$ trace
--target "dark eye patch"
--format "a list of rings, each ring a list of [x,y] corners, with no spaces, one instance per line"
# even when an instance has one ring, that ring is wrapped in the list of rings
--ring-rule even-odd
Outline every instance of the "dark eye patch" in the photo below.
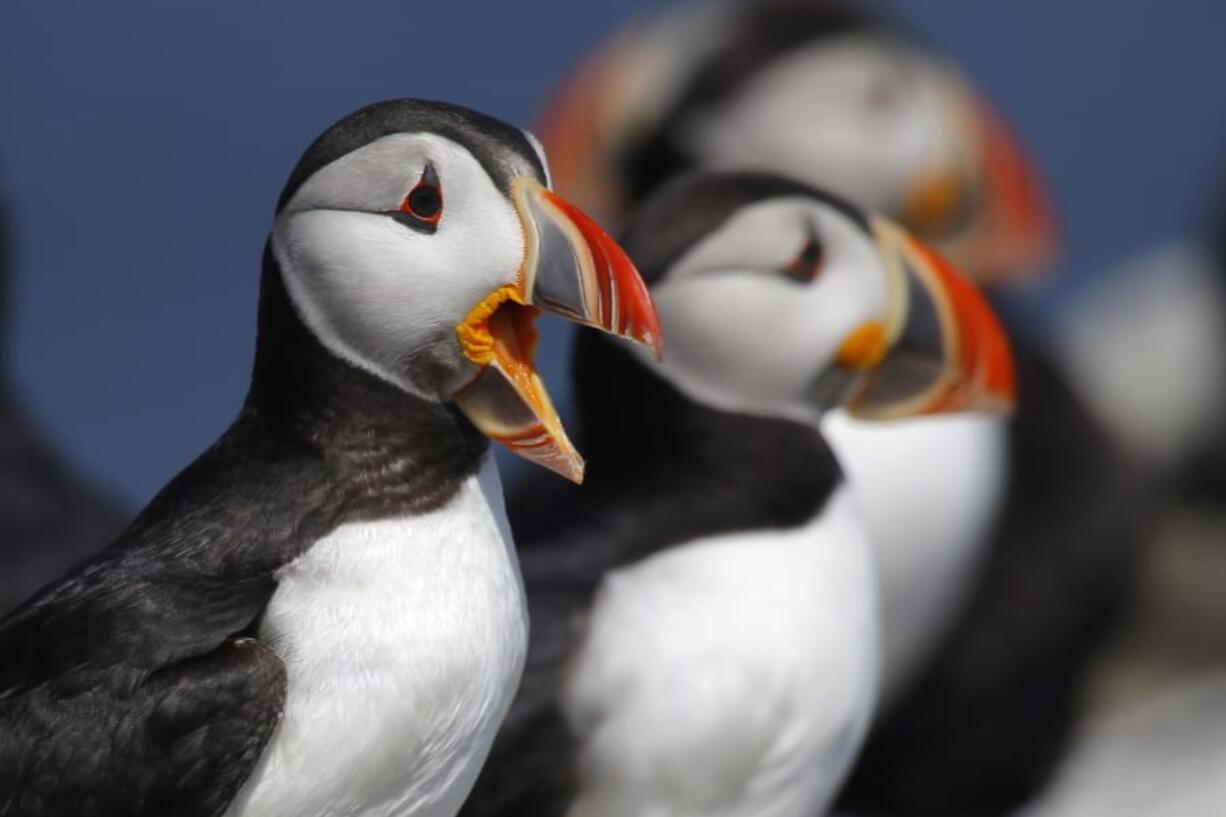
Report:
[[[818,236],[810,229],[805,243],[789,263],[782,268],[783,275],[790,280],[800,283],[810,283],[820,275],[824,262],[824,248]]]
[[[443,215],[444,203],[441,183],[432,165],[427,164],[414,188],[406,195],[399,209],[388,213],[397,222],[416,231],[428,234],[435,233]]]

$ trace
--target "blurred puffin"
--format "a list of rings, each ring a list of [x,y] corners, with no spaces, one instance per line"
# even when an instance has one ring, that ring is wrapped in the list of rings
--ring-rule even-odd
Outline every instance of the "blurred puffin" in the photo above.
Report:
[[[98,550],[122,528],[123,516],[114,503],[78,477],[45,442],[18,401],[11,378],[0,363],[0,616],[7,612],[80,559]],[[12,253],[9,229],[4,206],[0,201],[0,290],[5,290]],[[8,306],[0,291],[0,311]]]
[[[1226,212],[1223,208],[1215,242],[1186,239],[1146,248],[1092,281],[1062,304],[1058,350],[1090,405],[1162,488],[1160,523],[1142,564],[1138,598],[1125,634],[1098,668],[1092,704],[1099,708],[1121,707],[1133,698],[1226,665],[1226,596],[1220,591],[1226,578],[1226,422],[1226,295]]]
[[[575,480],[583,464],[565,436],[532,364],[536,309],[551,311],[658,347],[658,325],[645,288],[622,251],[584,215],[549,191],[544,159],[530,135],[484,115],[445,103],[399,100],[367,106],[332,125],[304,152],[280,197],[263,262],[257,347],[250,391],[236,421],[219,440],[161,491],[111,547],[0,621],[0,813],[15,815],[429,815],[453,815],[471,785],[520,677],[527,627],[521,584],[487,436]]]
[[[525,681],[463,815],[608,817],[627,815],[809,816],[823,813],[857,752],[875,700],[879,664],[876,589],[867,529],[819,424],[823,412],[837,405],[876,419],[971,409],[1004,411],[1012,404],[1012,366],[1003,332],[976,289],[900,229],[800,183],[762,174],[699,174],[670,184],[643,204],[625,234],[624,245],[649,283],[670,347],[661,367],[649,366],[645,355],[585,333],[579,340],[574,364],[582,439],[592,458],[591,479],[583,491],[523,496],[519,545],[533,626]]]
[[[1208,241],[1187,239],[1146,248],[1094,279],[1063,306],[1058,324],[1061,353],[1088,402],[1140,460],[1174,487],[1179,501],[1216,507],[1226,495],[1226,362],[1220,352],[1226,345],[1226,196],[1219,195],[1217,219]],[[1147,371],[1146,378],[1136,378],[1137,370]]]
[[[1015,420],[980,416],[924,418],[882,429],[833,411],[824,428],[866,516],[881,577],[885,706],[840,806],[867,813],[1001,813],[1018,805],[1041,784],[1067,739],[1088,665],[1120,618],[1137,543],[1148,535],[1141,490],[1131,469],[1044,356],[1018,332],[1019,404]],[[864,12],[834,3],[769,0],[704,6],[629,28],[584,63],[545,113],[543,132],[560,188],[612,223],[653,188],[687,167],[753,169],[782,173],[831,190],[862,206],[893,215],[983,285],[994,287],[1032,277],[1053,253],[1054,231],[1044,196],[1019,147],[1004,124],[953,67],[893,33]]]

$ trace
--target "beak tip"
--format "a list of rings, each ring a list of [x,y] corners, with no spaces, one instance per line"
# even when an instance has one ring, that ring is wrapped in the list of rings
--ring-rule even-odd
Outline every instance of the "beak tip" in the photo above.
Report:
[[[556,473],[573,483],[577,485],[582,485],[584,481],[586,468],[585,463],[580,457],[574,460],[569,459],[560,467],[551,468]]]
[[[648,331],[639,339],[642,344],[651,350],[654,359],[656,363],[662,362],[664,358],[664,343],[662,334],[657,331]]]

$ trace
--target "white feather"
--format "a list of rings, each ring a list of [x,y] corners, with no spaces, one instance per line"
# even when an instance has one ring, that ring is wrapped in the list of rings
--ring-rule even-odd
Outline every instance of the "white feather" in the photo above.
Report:
[[[720,535],[670,549],[607,576],[592,610],[586,641],[575,657],[563,704],[580,743],[582,790],[571,817],[813,817],[829,801],[860,743],[872,708],[878,661],[874,581],[867,540],[846,490],[839,489],[812,522],[799,528]]]
[[[465,799],[518,684],[526,648],[527,624],[522,583],[504,512],[501,487],[492,456],[445,507],[422,515],[343,525],[282,570],[259,635],[285,660],[288,676],[288,694],[283,719],[253,773],[226,815],[232,817],[452,817]]]
[[[1221,352],[1226,343],[1226,297],[1212,260],[1194,246],[1175,244],[1150,250],[1098,279],[1062,311],[1058,348],[1091,407],[1132,451],[1158,467],[1172,466],[1193,453],[1221,428],[1226,400],[1226,371]]]
[[[837,410],[826,415],[821,428],[836,453],[867,524],[881,586],[882,639],[884,659],[883,694],[887,700],[905,685],[964,601],[985,554],[991,528],[1005,495],[1008,454],[1007,419],[998,416],[966,414],[917,418],[889,423],[858,421]]]

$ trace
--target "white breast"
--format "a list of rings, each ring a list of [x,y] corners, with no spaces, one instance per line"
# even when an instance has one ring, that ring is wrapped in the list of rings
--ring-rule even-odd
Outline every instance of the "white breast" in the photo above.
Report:
[[[491,456],[445,507],[423,515],[343,525],[280,571],[278,588],[268,608],[260,634],[286,662],[288,695],[283,719],[250,779],[227,813],[228,817],[400,817],[452,817],[467,795],[518,684],[526,649],[527,623],[521,579],[506,520],[496,468]]]
[[[841,410],[826,415],[821,429],[837,455],[867,524],[881,583],[882,639],[884,654],[883,686],[886,699],[903,686],[965,599],[984,554],[1006,490],[1008,455],[1007,420],[996,416],[967,414],[926,417],[884,424],[852,420]]]
[[[580,743],[581,793],[571,817],[811,817],[823,807],[844,775],[862,738],[872,706],[878,661],[875,587],[867,541],[845,490],[838,490],[815,520],[802,528],[711,537],[665,551],[606,577],[593,607],[586,640],[575,656],[563,704]]]

